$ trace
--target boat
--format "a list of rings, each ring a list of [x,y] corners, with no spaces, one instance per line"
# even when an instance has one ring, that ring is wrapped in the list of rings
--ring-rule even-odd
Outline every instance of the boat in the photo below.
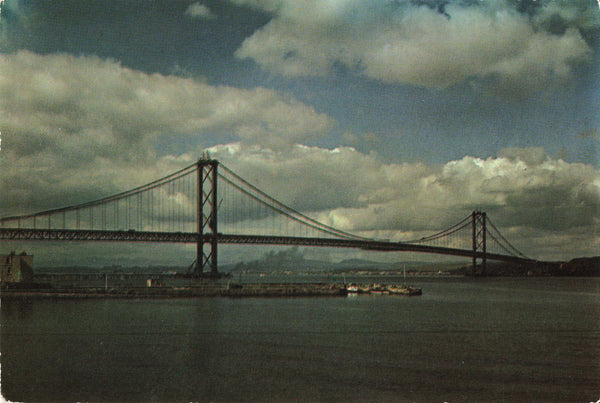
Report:
[[[346,286],[346,292],[354,294],[359,292],[358,288],[355,284],[351,284]]]
[[[405,285],[396,285],[374,284],[366,285],[368,284],[358,284],[352,283],[344,286],[346,294],[361,294],[384,295],[421,295],[421,289]]]
[[[411,286],[406,286],[388,285],[387,288],[390,294],[403,295],[421,295],[422,293],[421,289],[415,288]]]
[[[372,290],[371,289],[370,294],[375,295],[385,295],[390,294],[390,292],[386,290]]]
[[[385,295],[390,293],[386,286],[381,284],[372,284],[370,288],[369,293],[375,295]]]

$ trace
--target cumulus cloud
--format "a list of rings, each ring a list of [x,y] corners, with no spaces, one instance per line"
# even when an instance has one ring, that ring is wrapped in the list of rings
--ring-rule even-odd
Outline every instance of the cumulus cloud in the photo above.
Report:
[[[121,66],[118,62],[92,57],[75,57],[61,54],[42,56],[25,51],[0,56],[0,109],[5,117],[1,124],[4,133],[21,139],[16,150],[21,154],[31,152],[37,144],[55,148],[68,147],[79,141],[93,141],[100,154],[113,153],[116,147],[146,140],[164,133],[195,135],[211,129],[236,135],[248,142],[258,142],[270,146],[290,144],[324,133],[335,123],[325,115],[294,99],[263,88],[245,90],[224,86],[213,86],[187,78],[144,73]],[[86,150],[76,144],[74,149]]]
[[[597,7],[589,2],[546,1],[543,7],[529,7],[500,0],[487,2],[443,1],[400,1],[394,2],[348,1],[321,2],[290,0],[235,0],[241,4],[249,4],[273,13],[273,19],[245,40],[236,53],[237,58],[250,58],[265,68],[289,76],[332,74],[342,69],[386,82],[404,83],[438,89],[469,82],[474,86],[503,87],[508,92],[534,90],[567,82],[572,78],[574,65],[591,62],[592,50],[581,32],[592,32],[599,27]]]
[[[371,237],[399,240],[417,239],[452,225],[475,209],[483,209],[508,238],[523,249],[539,253],[536,257],[558,257],[562,250],[574,256],[593,253],[599,237],[594,228],[600,223],[600,172],[590,165],[571,163],[551,158],[541,149],[505,149],[498,156],[483,159],[467,156],[461,159],[438,165],[428,165],[420,163],[385,163],[374,154],[364,154],[346,146],[334,149],[298,146],[281,154],[258,148],[246,149],[238,143],[211,147],[211,155],[281,201],[309,214],[323,223],[348,231]],[[545,236],[566,240],[561,248],[545,248],[542,241]]]
[[[282,202],[326,224],[367,237],[400,241],[421,238],[448,227],[477,209],[486,211],[500,231],[517,247],[532,257],[546,259],[565,259],[577,256],[595,254],[599,238],[597,228],[600,223],[600,171],[593,166],[568,162],[547,156],[542,149],[506,149],[498,156],[484,159],[468,156],[442,164],[406,163],[388,163],[373,153],[365,154],[347,146],[331,149],[298,145],[279,150],[236,142],[211,147],[205,150],[227,167]],[[30,209],[39,210],[63,206],[75,195],[92,199],[146,183],[194,163],[195,154],[166,155],[140,165],[129,161],[117,162],[97,157],[84,166],[68,167],[55,162],[56,154],[38,154],[37,160],[9,160],[13,167],[3,162],[0,178],[2,215],[18,210],[15,200]],[[243,220],[243,214],[231,218],[230,203],[237,204],[235,209],[246,208],[243,197],[228,190],[228,185],[222,182],[220,186],[220,198],[231,198],[224,202],[220,215],[222,220]],[[468,247],[468,232],[461,243],[453,246]],[[189,204],[189,199],[172,201]],[[226,232],[227,224],[219,227]]]
[[[210,19],[216,18],[216,17],[207,6],[199,3],[193,3],[185,10],[185,15],[195,18],[199,18]]]
[[[525,251],[531,250],[540,258],[562,258],[594,253],[599,241],[597,230],[600,220],[600,172],[594,166],[572,163],[550,157],[540,148],[502,150],[498,156],[483,159],[470,156],[440,164],[386,162],[374,153],[363,153],[347,146],[330,149],[303,145],[312,137],[330,129],[335,122],[299,101],[262,88],[246,90],[223,86],[216,87],[190,79],[144,73],[126,68],[115,62],[94,57],[75,57],[63,55],[42,56],[27,52],[0,55],[0,129],[2,136],[0,159],[0,216],[27,213],[91,200],[146,183],[191,164],[206,147],[202,142],[202,133],[229,133],[222,143],[207,149],[212,156],[279,200],[327,224],[366,236],[399,240],[415,239],[451,225],[475,209],[484,209],[508,238]],[[179,148],[169,144],[173,138],[193,140]],[[561,249],[543,239],[561,240]]]
[[[243,145],[256,144],[272,148],[285,147],[329,131],[335,122],[325,115],[294,99],[263,88],[241,89],[224,86],[213,86],[190,79],[139,72],[122,66],[117,62],[96,57],[76,57],[59,54],[43,56],[21,50],[17,53],[0,55],[0,129],[2,139],[0,187],[3,207],[23,208],[35,199],[35,194],[46,194],[53,199],[73,198],[80,201],[99,196],[98,191],[112,191],[134,183],[129,176],[118,173],[138,169],[134,177],[140,180],[150,179],[157,171],[154,166],[156,161],[175,150],[198,149],[206,137],[240,138]]]

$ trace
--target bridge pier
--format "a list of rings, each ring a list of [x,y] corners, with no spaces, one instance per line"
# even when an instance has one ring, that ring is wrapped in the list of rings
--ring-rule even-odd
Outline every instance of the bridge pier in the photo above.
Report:
[[[472,275],[477,275],[475,274],[485,275],[487,262],[486,255],[486,213],[477,210],[472,212],[472,249],[473,253],[472,258]],[[479,255],[481,259],[481,271],[477,273],[477,261]]]
[[[204,158],[197,162],[197,224],[197,231],[198,235],[197,244],[197,265],[193,274],[196,276],[203,276],[206,268],[210,267],[210,277],[218,277],[217,260],[217,242],[218,238],[217,227],[217,175],[218,161]]]

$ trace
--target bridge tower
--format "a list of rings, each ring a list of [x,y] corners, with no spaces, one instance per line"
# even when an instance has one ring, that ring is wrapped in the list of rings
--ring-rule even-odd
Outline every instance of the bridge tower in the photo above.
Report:
[[[485,275],[486,269],[486,213],[478,210],[472,212],[472,249],[473,253],[472,262],[472,273],[473,275],[477,274],[477,262],[478,254],[481,258],[481,275]]]
[[[218,277],[217,262],[217,243],[218,239],[217,226],[217,175],[218,161],[207,158],[200,159],[197,163],[197,230],[198,234],[197,245],[197,264],[193,274],[196,276],[202,276],[205,271],[204,269],[210,267],[210,277]]]

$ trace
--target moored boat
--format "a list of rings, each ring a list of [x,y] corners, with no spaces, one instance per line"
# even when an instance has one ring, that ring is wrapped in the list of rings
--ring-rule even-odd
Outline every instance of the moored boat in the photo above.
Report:
[[[347,293],[351,293],[353,294],[358,293],[359,289],[358,288],[355,284],[349,284],[351,285],[347,285],[346,288]]]
[[[365,294],[380,295],[407,295],[405,296],[421,295],[422,293],[421,289],[410,286],[394,284],[390,285],[382,284],[361,284],[351,283],[344,285],[344,290],[347,295]]]

